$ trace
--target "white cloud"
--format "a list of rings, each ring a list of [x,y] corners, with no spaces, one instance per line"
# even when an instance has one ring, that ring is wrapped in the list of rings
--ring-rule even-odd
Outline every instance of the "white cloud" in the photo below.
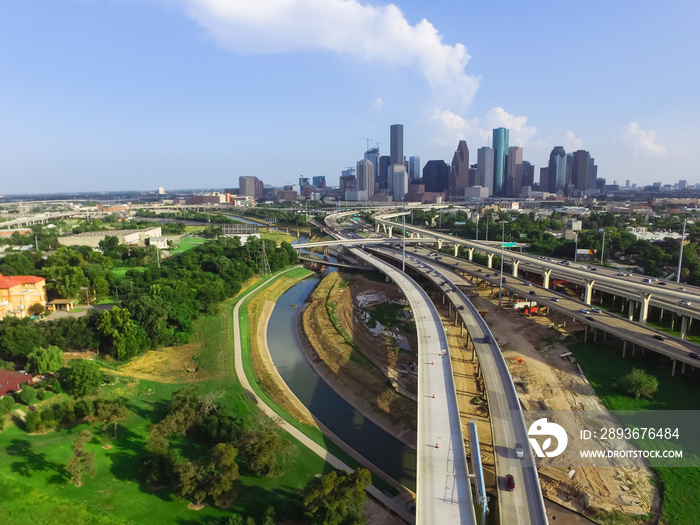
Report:
[[[636,122],[630,122],[624,128],[622,138],[631,148],[635,156],[652,157],[662,157],[667,155],[667,147],[663,145],[656,143],[656,131],[652,130],[642,130]]]
[[[583,149],[583,140],[575,136],[574,132],[570,130],[565,130],[565,137],[562,145],[567,152],[569,152]]]
[[[383,101],[381,97],[379,97],[374,101],[373,105],[373,109],[377,110],[377,111],[382,109],[383,105]]]
[[[509,129],[509,144],[512,146],[516,145],[522,147],[531,144],[531,140],[537,132],[537,128],[532,126],[527,126],[527,116],[516,116],[509,113],[501,107],[493,107],[486,115],[485,120],[490,130],[494,128],[503,127]]]
[[[456,147],[459,140],[465,139],[469,140],[473,135],[482,133],[478,126],[478,118],[469,120],[449,110],[434,109],[428,116],[427,119],[436,129],[430,133],[434,144],[441,147]]]
[[[208,31],[219,46],[242,54],[261,54],[282,53],[315,49],[329,50],[362,61],[374,61],[406,67],[418,68],[431,86],[442,98],[461,105],[470,103],[479,85],[480,78],[466,74],[465,69],[470,57],[464,45],[458,43],[453,46],[442,43],[442,37],[431,23],[424,19],[415,25],[410,25],[396,5],[377,6],[364,4],[356,0],[180,0],[189,15]]]

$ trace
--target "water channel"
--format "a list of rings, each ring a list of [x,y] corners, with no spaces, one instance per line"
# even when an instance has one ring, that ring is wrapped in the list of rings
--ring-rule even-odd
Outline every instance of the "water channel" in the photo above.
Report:
[[[297,344],[294,327],[295,317],[298,310],[291,307],[292,303],[302,305],[320,278],[315,275],[302,281],[290,289],[279,298],[273,311],[267,333],[269,349],[277,370],[294,393],[315,417],[350,446],[386,473],[413,491],[416,487],[416,452],[366,418],[334,391],[316,372],[308,362]]]

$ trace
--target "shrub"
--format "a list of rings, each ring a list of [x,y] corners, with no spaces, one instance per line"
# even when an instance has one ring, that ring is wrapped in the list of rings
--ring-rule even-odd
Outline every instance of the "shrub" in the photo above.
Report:
[[[621,387],[625,393],[637,399],[642,397],[651,399],[658,389],[658,382],[657,378],[647,373],[640,369],[633,369],[632,371],[621,379]]]
[[[14,406],[15,402],[12,396],[7,395],[0,399],[0,415],[6,414],[10,412]]]
[[[38,395],[36,390],[28,385],[24,385],[21,391],[17,395],[18,399],[23,403],[28,406],[33,404],[37,399]]]

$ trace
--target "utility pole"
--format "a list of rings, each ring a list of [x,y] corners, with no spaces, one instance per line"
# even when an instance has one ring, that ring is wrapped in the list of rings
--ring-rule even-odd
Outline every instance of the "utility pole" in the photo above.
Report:
[[[676,279],[677,284],[680,283],[681,270],[682,264],[682,258],[683,254],[684,242],[686,228],[687,218],[684,221],[682,234],[681,241],[679,257],[677,273],[677,281]]]
[[[605,239],[605,235],[606,233],[604,229],[603,230],[603,235],[601,253],[601,266],[604,266],[604,257]]]
[[[577,250],[578,236],[578,232],[576,232],[575,241],[575,249],[574,258],[574,262],[577,262]]]
[[[504,253],[504,240],[505,222],[502,223],[502,229],[501,256],[500,272],[499,289],[499,298],[498,305],[499,311],[501,308],[502,295],[503,277]]]
[[[406,273],[405,272],[405,251],[406,243],[405,245],[406,237],[405,220],[406,216],[404,212],[402,215],[403,226],[402,230],[403,230],[402,254],[402,272]],[[403,208],[403,200],[402,203],[402,212],[404,211]]]

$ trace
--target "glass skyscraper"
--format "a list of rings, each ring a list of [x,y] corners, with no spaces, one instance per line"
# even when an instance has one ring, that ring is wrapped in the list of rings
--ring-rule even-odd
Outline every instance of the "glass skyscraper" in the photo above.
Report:
[[[506,190],[504,176],[506,168],[506,158],[509,146],[509,130],[505,128],[497,128],[493,130],[494,169],[493,186],[493,194],[496,196],[505,196]]]

